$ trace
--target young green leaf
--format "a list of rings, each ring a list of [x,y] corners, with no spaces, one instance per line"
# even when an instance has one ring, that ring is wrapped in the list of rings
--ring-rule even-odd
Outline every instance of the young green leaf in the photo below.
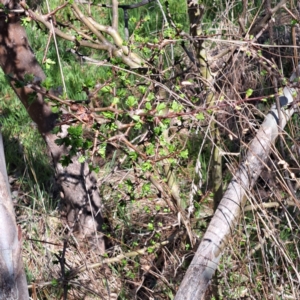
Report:
[[[246,92],[246,98],[249,98],[253,93],[253,89],[249,88]]]

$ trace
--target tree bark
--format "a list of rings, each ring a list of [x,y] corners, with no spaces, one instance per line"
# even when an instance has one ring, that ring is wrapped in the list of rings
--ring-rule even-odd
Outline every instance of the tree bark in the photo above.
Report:
[[[44,100],[42,94],[36,92],[28,86],[20,86],[20,83],[25,82],[26,75],[31,77],[34,84],[40,84],[46,77],[29,45],[26,33],[20,22],[20,17],[16,15],[8,15],[2,14],[0,17],[0,65],[7,77],[11,86],[25,107],[33,121],[35,122],[47,145],[53,160],[58,182],[62,188],[67,219],[72,231],[76,230],[80,232],[82,237],[86,237],[94,242],[100,252],[104,252],[104,243],[102,235],[96,232],[101,230],[102,223],[101,206],[101,200],[98,192],[95,175],[89,171],[88,165],[79,163],[75,157],[72,163],[67,167],[62,167],[59,161],[62,155],[67,154],[68,150],[63,146],[59,146],[54,142],[59,136],[50,131],[55,127],[58,115],[51,112],[51,108]],[[9,8],[14,8],[13,2],[10,2]],[[5,4],[5,0],[0,0],[0,3]],[[66,132],[67,124],[63,130]],[[62,135],[66,133],[58,133]]]
[[[279,117],[276,105],[273,106],[267,115],[256,136],[249,146],[248,152],[244,161],[234,175],[213,217],[182,282],[176,295],[175,300],[202,299],[210,281],[216,270],[223,251],[234,232],[234,228],[238,223],[239,218],[245,204],[248,192],[250,191],[260,174],[265,162],[278,135],[279,131],[278,121]],[[292,105],[293,101],[293,96],[296,91],[292,89],[285,87],[283,91],[284,95],[280,97],[281,103],[281,109],[282,127],[283,129],[294,112]]]
[[[29,298],[26,277],[24,270],[21,252],[22,245],[21,236],[21,230],[16,223],[13,203],[11,197],[6,168],[2,136],[0,133],[0,234],[0,299],[11,299],[28,300]]]

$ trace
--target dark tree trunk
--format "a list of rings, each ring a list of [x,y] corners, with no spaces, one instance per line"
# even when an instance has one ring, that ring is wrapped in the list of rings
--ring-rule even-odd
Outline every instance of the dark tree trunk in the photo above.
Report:
[[[33,81],[38,83],[45,79],[45,75],[29,45],[26,33],[24,29],[21,25],[19,16],[2,14],[0,17],[0,65],[7,77],[10,84],[19,98],[22,102],[31,118],[35,122],[47,145],[53,160],[58,182],[61,186],[64,195],[63,199],[67,220],[71,228],[80,232],[80,236],[87,238],[95,243],[94,245],[98,247],[100,252],[104,252],[104,244],[102,235],[96,232],[101,230],[102,223],[101,206],[101,200],[98,192],[96,179],[93,173],[90,172],[87,165],[79,163],[75,157],[72,161],[75,161],[65,168],[59,163],[60,157],[69,151],[64,147],[56,145],[55,140],[59,137],[51,132],[55,125],[58,116],[52,112],[50,107],[44,100],[42,94],[37,93],[27,86],[20,87],[20,82],[24,82],[25,75],[33,76]],[[0,0],[0,3],[7,4],[4,0]],[[64,133],[67,129],[65,125]],[[8,6],[13,7],[12,3]]]

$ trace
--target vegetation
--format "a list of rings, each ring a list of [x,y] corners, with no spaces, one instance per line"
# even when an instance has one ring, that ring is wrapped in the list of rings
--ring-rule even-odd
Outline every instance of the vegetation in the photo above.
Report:
[[[83,210],[78,210],[71,223],[66,214],[64,198],[55,179],[55,172],[44,142],[26,111],[8,84],[9,74],[1,74],[1,121],[10,183],[17,216],[17,223],[21,225],[24,240],[23,257],[32,299],[173,299],[195,252],[226,189],[270,107],[277,102],[285,86],[297,86],[297,75],[290,84],[288,79],[298,64],[298,38],[297,25],[300,19],[296,1],[214,1],[201,1],[199,5],[189,1],[152,1],[141,7],[129,9],[129,39],[126,40],[123,9],[116,9],[117,0],[108,8],[100,1],[89,2],[52,0],[48,11],[47,3],[20,3],[24,10],[21,21],[26,30],[31,47],[47,78],[37,83],[31,74],[16,82],[42,94],[53,112],[60,116],[52,133],[57,135],[56,145],[69,147],[59,160],[64,168],[75,162],[84,163],[97,175],[97,184],[102,202],[100,206],[104,221],[101,231],[105,235],[106,250],[103,254],[86,236],[76,233],[75,224]],[[206,299],[297,299],[299,292],[299,253],[298,226],[299,208],[298,117],[296,113],[274,146],[254,187],[247,191],[247,202],[237,227],[232,234],[213,280],[206,294]],[[69,126],[65,135],[59,135],[63,125]],[[119,1],[119,7],[137,2]]]

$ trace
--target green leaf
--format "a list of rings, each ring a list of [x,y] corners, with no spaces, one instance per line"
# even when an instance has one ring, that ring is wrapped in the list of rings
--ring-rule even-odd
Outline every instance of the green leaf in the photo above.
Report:
[[[51,111],[54,113],[58,113],[60,110],[58,106],[51,106]]]
[[[46,59],[44,63],[46,68],[46,69],[50,69],[52,65],[56,64],[56,62],[48,58],[49,59]]]
[[[174,112],[178,112],[182,111],[183,107],[181,104],[174,100],[173,101],[171,107],[171,108]]]
[[[72,161],[70,156],[68,155],[63,155],[60,161],[63,167],[67,167]]]
[[[147,101],[151,101],[155,99],[155,94],[152,92],[150,92],[147,97]]]
[[[149,171],[152,170],[152,163],[148,161],[147,161],[143,163],[142,162],[141,168],[143,172]]]
[[[26,27],[30,24],[31,20],[31,18],[29,17],[23,17],[25,18],[21,18],[21,22],[22,26]],[[4,9],[5,11],[5,8]]]
[[[93,77],[87,77],[89,78],[85,78],[83,86],[84,85],[85,87],[92,88],[95,86],[95,81]]]
[[[180,156],[181,158],[186,159],[188,158],[188,149],[185,150],[180,152]]]
[[[152,105],[148,102],[145,103],[145,108],[148,110],[152,110]]]
[[[52,79],[51,77],[47,77],[42,83],[41,85],[44,87],[48,90],[52,89],[50,88],[53,87],[54,84]]]
[[[190,250],[191,246],[191,245],[187,243],[185,246],[186,251],[187,250]]]
[[[127,102],[125,102],[127,106],[131,108],[138,104],[138,103],[137,99],[133,96],[129,96],[126,101]]]
[[[136,152],[132,151],[129,152],[129,157],[134,161],[136,161],[138,157],[138,154]]]
[[[111,129],[109,130],[115,131],[119,128],[118,127],[115,123],[111,123],[109,127]]]
[[[201,120],[201,121],[205,119],[204,115],[202,112],[196,115],[196,119]]]
[[[259,73],[263,76],[267,75],[267,71],[265,70],[263,70]]]
[[[123,89],[121,88],[117,90],[117,96],[121,98],[124,97],[125,97],[126,93],[126,89]]]
[[[146,86],[139,86],[138,88],[141,93],[144,94],[145,94],[146,90],[147,90]]]
[[[139,122],[140,120],[140,116],[136,115],[133,115],[132,118],[134,121]]]
[[[25,74],[24,77],[24,81],[25,83],[29,83],[33,81],[34,79],[34,75],[32,74]]]
[[[60,146],[64,144],[65,139],[63,138],[59,138],[55,140],[55,143]]]
[[[119,103],[120,101],[119,97],[114,97],[112,101],[112,104],[115,105]]]
[[[138,130],[142,128],[142,122],[137,122],[134,127],[134,128]]]
[[[162,128],[158,126],[159,127],[154,127],[154,132],[156,135],[160,135],[162,130]]]
[[[148,230],[154,230],[154,226],[153,223],[148,223],[147,228],[148,226]]]
[[[58,134],[60,132],[60,128],[61,127],[57,126],[53,128],[51,132],[51,133],[56,134]]]
[[[76,126],[70,126],[67,130],[70,135],[75,136],[77,137],[82,136],[83,131],[82,126],[83,125],[80,125]]]
[[[114,113],[110,111],[105,111],[107,112],[102,112],[102,115],[106,118],[110,119],[114,119],[115,115]]]
[[[106,154],[106,151],[107,143],[102,143],[99,148],[98,150],[98,154],[103,158],[105,158]]]
[[[293,19],[292,21],[291,19],[291,25],[294,26],[299,23],[297,20]]]
[[[92,147],[93,146],[93,142],[89,140],[85,140],[83,143],[82,147],[86,150]]]
[[[58,286],[58,280],[56,279],[52,279],[51,281],[51,285],[54,287]]]
[[[164,103],[159,103],[156,108],[157,111],[159,112],[166,108],[166,104]]]
[[[254,90],[250,88],[250,90],[249,88],[246,92],[246,98],[250,97],[252,95],[253,91]]]
[[[96,173],[97,175],[99,173],[100,169],[100,167],[98,166],[94,166],[91,164],[89,164],[89,170]]]
[[[105,86],[100,90],[104,93],[110,93],[112,89],[111,88],[110,86]]]
[[[153,144],[149,144],[148,146],[147,144],[146,150],[146,154],[149,155],[154,155],[155,151],[155,146]]]
[[[143,196],[145,196],[149,194],[151,190],[151,185],[150,183],[147,183],[143,184],[142,188],[142,192]]]
[[[154,252],[154,248],[152,247],[148,247],[147,249],[148,253],[153,253]]]
[[[86,157],[84,156],[80,156],[78,159],[79,164],[80,163],[84,163],[86,159]]]

